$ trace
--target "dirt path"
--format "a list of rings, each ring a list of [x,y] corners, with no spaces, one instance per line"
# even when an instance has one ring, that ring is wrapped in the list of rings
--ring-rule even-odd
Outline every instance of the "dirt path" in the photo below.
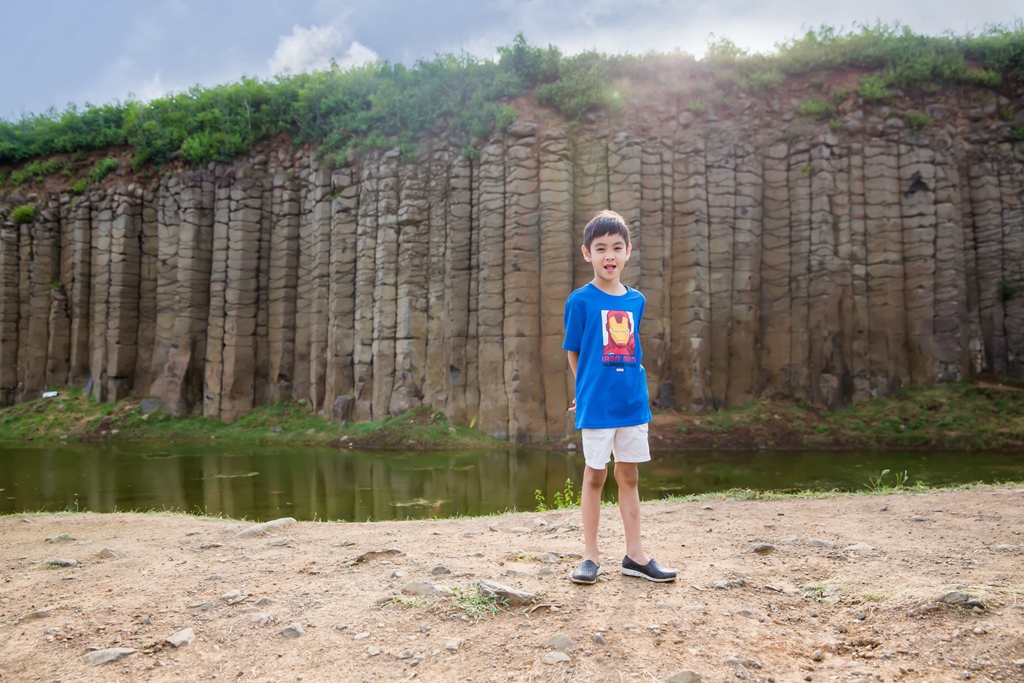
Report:
[[[0,681],[92,681],[683,681],[689,669],[706,681],[1023,681],[1024,668],[1024,488],[984,487],[965,491],[767,501],[724,500],[643,506],[645,543],[652,556],[682,572],[676,584],[658,585],[623,576],[616,569],[623,537],[615,509],[605,509],[602,536],[606,572],[594,587],[575,586],[567,578],[583,545],[578,510],[437,521],[362,523],[293,523],[264,535],[238,536],[251,525],[170,515],[82,514],[0,518]],[[415,580],[472,594],[485,579],[533,594],[534,602],[476,620],[467,615],[481,600],[403,595],[402,587]],[[111,663],[93,666],[82,659],[92,648],[136,650]],[[195,640],[175,649],[164,639],[190,628]],[[392,549],[401,552],[352,561],[366,552]],[[54,569],[48,562],[73,559],[78,565]],[[283,635],[290,625],[301,627],[302,636]]]

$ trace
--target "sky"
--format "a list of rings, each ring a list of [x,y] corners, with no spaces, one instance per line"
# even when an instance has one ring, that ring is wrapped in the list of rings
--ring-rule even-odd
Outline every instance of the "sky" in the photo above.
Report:
[[[820,0],[403,0],[97,0],[3,0],[4,35],[0,49],[0,118],[11,120],[73,105],[102,104],[130,99],[148,100],[197,85],[213,86],[252,76],[263,78],[327,67],[332,58],[344,67],[378,59],[409,64],[450,52],[494,58],[498,46],[509,45],[520,31],[532,45],[555,45],[568,55],[591,49],[612,54],[681,50],[701,57],[710,39],[727,38],[750,52],[771,52],[776,44],[823,25],[849,29],[856,24],[898,23],[924,35],[967,34],[995,24],[1010,27],[1021,23],[1024,11],[1016,0],[864,0],[856,2],[824,2]]]

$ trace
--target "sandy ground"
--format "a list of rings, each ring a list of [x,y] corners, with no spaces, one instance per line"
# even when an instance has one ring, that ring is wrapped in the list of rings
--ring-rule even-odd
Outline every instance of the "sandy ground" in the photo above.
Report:
[[[605,572],[595,586],[576,586],[568,580],[582,547],[579,510],[423,522],[295,523],[246,537],[249,524],[176,515],[76,514],[0,518],[0,680],[7,681],[693,681],[736,681],[1024,681],[1024,488],[984,487],[964,491],[763,501],[724,500],[642,506],[646,550],[681,573],[675,584],[654,584],[617,573],[623,541],[616,508],[605,508],[601,533]],[[533,595],[533,601],[474,619],[478,584],[490,580]],[[402,591],[414,581],[454,590],[461,600],[444,594],[417,598]],[[92,665],[82,657],[111,647],[131,651],[111,663]],[[165,640],[188,628],[195,637],[176,648]],[[54,567],[54,560],[73,560],[76,566]],[[297,625],[302,635],[284,635]]]

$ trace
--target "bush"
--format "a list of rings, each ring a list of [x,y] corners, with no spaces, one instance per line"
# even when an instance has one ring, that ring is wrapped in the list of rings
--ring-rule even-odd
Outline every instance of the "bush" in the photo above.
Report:
[[[89,177],[94,183],[98,184],[108,175],[117,169],[119,165],[119,161],[115,158],[107,157],[97,162],[92,168],[89,173]]]
[[[1010,141],[1017,142],[1024,141],[1024,124],[1020,124],[1013,129],[1010,133]]]
[[[930,117],[923,113],[915,111],[908,111],[905,116],[906,122],[911,129],[911,130],[918,131],[923,129],[931,125],[932,121]]]
[[[816,119],[823,120],[830,117],[834,114],[835,110],[832,104],[824,100],[816,98],[810,98],[800,103],[798,107],[798,113],[803,116]]]
[[[80,178],[73,183],[71,189],[76,194],[83,194],[87,188],[88,184],[88,180],[85,178]]]
[[[20,225],[30,223],[35,219],[37,212],[36,206],[31,205],[21,205],[12,210],[11,217],[12,221],[17,225]]]

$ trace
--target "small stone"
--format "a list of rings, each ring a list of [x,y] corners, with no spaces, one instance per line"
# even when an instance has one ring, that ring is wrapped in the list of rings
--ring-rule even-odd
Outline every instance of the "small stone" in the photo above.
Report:
[[[432,568],[430,572],[433,576],[447,575],[452,573],[450,569],[443,565],[439,565]]]
[[[78,560],[63,558],[56,558],[47,562],[46,564],[51,567],[69,568],[78,567],[79,565]]]
[[[775,550],[774,546],[767,544],[760,544],[753,547],[753,552],[758,553],[756,554],[766,555],[771,553]]]
[[[262,612],[258,612],[253,614],[250,618],[250,622],[260,627],[265,626],[270,620],[270,616],[267,614]]]
[[[268,541],[267,545],[274,547],[281,547],[286,546],[292,543],[292,539],[287,537],[283,537],[285,538],[276,539]]]
[[[666,683],[701,683],[701,675],[693,670],[684,670],[670,676],[666,681]]]
[[[369,637],[371,635],[367,632],[363,632],[354,636],[353,640],[359,641]]]
[[[958,591],[950,591],[936,598],[937,602],[954,605],[966,605],[971,599],[968,594]]]
[[[227,603],[229,605],[233,605],[245,600],[249,593],[244,593],[236,589],[237,590],[232,590],[220,596],[220,600]]]
[[[24,621],[45,618],[51,616],[54,608],[44,608],[26,614],[19,617],[17,621]]]
[[[811,656],[811,659],[816,662],[820,662],[823,658],[823,654],[820,649],[814,651]]]
[[[811,545],[828,549],[835,549],[835,544],[827,540],[811,538],[807,541]]]
[[[458,651],[462,643],[462,639],[456,638],[452,638],[447,641],[445,645],[445,649],[449,651]]]
[[[734,616],[739,616],[751,619],[756,619],[756,614],[752,610],[744,609],[734,612]]]
[[[480,582],[480,592],[486,596],[493,596],[504,599],[509,606],[524,606],[529,604],[534,601],[535,595],[521,591],[493,582],[484,580]]]
[[[131,648],[109,648],[86,653],[81,659],[92,666],[98,666],[118,660],[128,655],[136,652],[136,650]]]
[[[607,641],[600,633],[592,635],[592,641],[597,644],[602,645],[607,645]]]
[[[536,556],[536,559],[541,562],[548,564],[558,564],[558,558],[555,554],[548,552],[544,552],[546,553],[541,553]]]
[[[979,626],[973,629],[973,634],[977,636],[984,635],[988,632],[984,629],[985,628]]]
[[[557,634],[552,636],[544,643],[544,647],[548,647],[558,650],[572,652],[578,649],[577,643],[567,636],[563,634]]]
[[[729,587],[729,583],[725,581],[716,581],[713,585],[715,589],[727,590]]]
[[[414,655],[413,651],[407,649],[402,651],[395,655],[396,659],[402,660],[411,659]]]
[[[927,518],[923,516],[919,515],[915,515],[910,517],[910,521],[917,522],[923,522],[927,521]]]
[[[117,552],[110,548],[104,548],[97,553],[97,557],[101,559],[116,559],[120,557]]]
[[[381,651],[379,647],[371,646],[367,648],[367,653],[370,657],[379,655]]]
[[[281,635],[287,637],[299,637],[304,635],[304,631],[299,623],[293,623],[286,627],[281,631]]]
[[[544,527],[549,526],[548,522],[543,518],[537,518],[533,521],[534,525],[540,527]]]
[[[530,528],[524,527],[512,527],[509,531],[515,534],[527,534],[531,532]]]
[[[236,534],[236,538],[247,538],[264,535],[272,531],[289,526],[296,523],[296,519],[289,517],[285,517],[254,525],[242,530]]]
[[[451,591],[447,589],[428,582],[420,581],[410,581],[402,586],[402,592],[410,595],[419,596],[450,595]]]
[[[175,633],[167,638],[166,642],[176,648],[177,648],[191,644],[195,638],[195,634],[193,628],[186,628]]]
[[[272,600],[264,596],[255,602],[255,606],[260,607],[268,606],[272,604]]]
[[[564,662],[570,662],[571,658],[563,652],[559,651],[554,651],[546,654],[542,659],[542,663],[549,665],[553,665]]]
[[[204,550],[207,549],[218,548],[223,547],[224,543],[214,542],[204,543],[200,545],[200,549]]]
[[[188,609],[200,611],[206,611],[213,607],[213,603],[207,601],[205,602],[194,603],[187,605]]]

